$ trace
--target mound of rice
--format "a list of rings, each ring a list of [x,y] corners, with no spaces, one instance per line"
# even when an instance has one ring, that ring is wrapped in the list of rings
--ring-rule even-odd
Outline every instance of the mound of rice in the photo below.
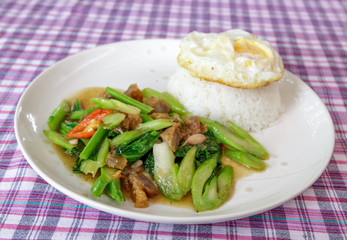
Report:
[[[167,86],[167,91],[179,100],[186,108],[189,111],[195,115],[209,118],[220,122],[226,125],[229,119],[247,131],[257,131],[275,124],[282,110],[278,83],[274,82],[265,87],[260,87],[253,89],[240,89],[213,82],[206,81],[192,76],[189,71],[183,68],[179,67],[174,75],[170,79]]]

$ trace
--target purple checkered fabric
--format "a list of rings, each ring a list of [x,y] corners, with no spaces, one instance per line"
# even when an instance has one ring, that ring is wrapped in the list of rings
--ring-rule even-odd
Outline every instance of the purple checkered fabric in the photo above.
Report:
[[[223,0],[207,1],[170,0],[166,1],[150,0],[0,0],[0,211],[0,239],[188,239],[347,239],[347,95],[347,2],[340,0],[312,0],[274,1],[243,0],[229,1]],[[13,124],[16,105],[21,95],[33,79],[40,73],[58,61],[72,54],[103,44],[128,40],[158,38],[181,38],[193,30],[205,32],[222,32],[233,28],[240,28],[261,36],[271,42],[281,55],[287,69],[300,77],[319,95],[331,114],[336,132],[336,143],[330,163],[319,179],[308,189],[294,199],[272,210],[247,218],[214,224],[194,225],[178,225],[141,222],[109,214],[84,205],[63,194],[44,181],[30,166],[19,149],[15,137]]]

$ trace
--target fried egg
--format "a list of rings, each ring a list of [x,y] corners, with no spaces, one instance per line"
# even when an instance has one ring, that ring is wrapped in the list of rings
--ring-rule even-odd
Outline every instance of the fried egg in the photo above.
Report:
[[[242,30],[236,29],[221,33],[211,33],[207,34],[194,31],[187,35],[182,41],[180,45],[180,52],[177,60],[179,65],[189,71],[193,77],[197,77],[209,81],[218,82],[232,87],[248,89],[268,85],[270,82],[280,80],[284,73],[284,68],[282,59],[276,50],[272,47],[270,43],[261,39],[257,36]]]

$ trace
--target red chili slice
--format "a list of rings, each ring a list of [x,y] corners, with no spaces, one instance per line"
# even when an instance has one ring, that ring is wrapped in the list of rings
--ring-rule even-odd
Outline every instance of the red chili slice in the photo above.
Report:
[[[87,138],[91,137],[94,133],[96,131],[84,132],[82,131],[90,124],[92,120],[100,121],[104,118],[103,117],[112,113],[113,113],[113,111],[106,109],[100,109],[100,108],[95,110],[91,113],[84,119],[66,135],[69,138]]]

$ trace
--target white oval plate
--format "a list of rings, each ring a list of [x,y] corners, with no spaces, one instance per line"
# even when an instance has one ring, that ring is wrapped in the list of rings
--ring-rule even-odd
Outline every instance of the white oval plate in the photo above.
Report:
[[[179,50],[179,40],[163,40],[159,39],[124,42],[116,43],[102,46],[73,55],[59,62],[42,73],[31,83],[22,96],[17,107],[15,117],[15,132],[20,147],[27,160],[35,171],[50,184],[67,195],[85,204],[106,212],[138,220],[167,223],[185,224],[218,222],[246,217],[274,208],[294,198],[314,183],[324,170],[329,162],[334,147],[334,131],[331,118],[326,108],[316,94],[301,80],[287,71],[284,78],[281,82],[281,92],[285,110],[277,125],[266,129],[254,135],[270,152],[271,157],[267,162],[269,166],[266,171],[238,180],[233,198],[216,210],[198,213],[188,209],[156,204],[144,209],[134,208],[131,201],[120,204],[106,196],[96,199],[90,192],[90,185],[77,176],[71,173],[55,153],[42,131],[47,128],[46,122],[52,111],[62,100],[87,87],[106,86],[125,89],[132,83],[138,83],[140,88],[149,87],[159,90],[165,90],[166,83],[177,67],[176,60]]]

